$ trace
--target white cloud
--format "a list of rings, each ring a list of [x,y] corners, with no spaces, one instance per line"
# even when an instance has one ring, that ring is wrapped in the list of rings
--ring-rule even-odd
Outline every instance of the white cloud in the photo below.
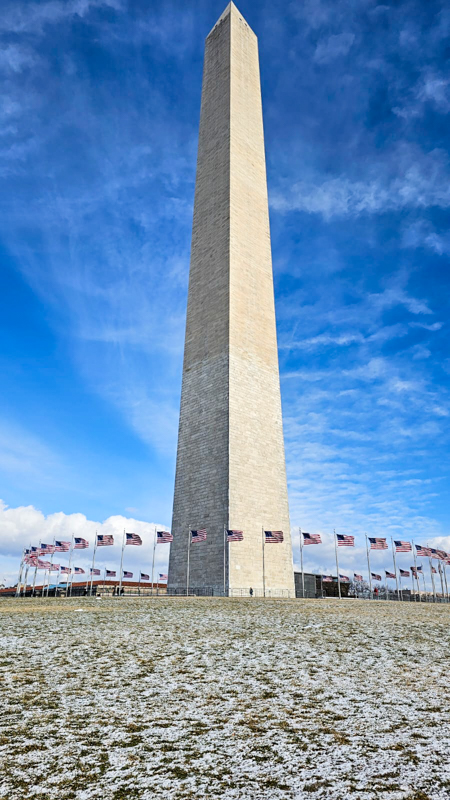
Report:
[[[14,44],[9,44],[4,47],[0,47],[0,70],[9,71],[15,73],[19,73],[28,67],[34,66],[38,60],[36,56],[29,51],[22,47]]]
[[[348,32],[343,32],[343,33],[329,36],[328,38],[320,41],[317,46],[314,55],[314,62],[321,64],[325,64],[347,54],[349,51],[355,39],[355,34]]]
[[[128,547],[125,551],[124,568],[136,573],[141,570],[148,573],[151,568],[155,527],[166,530],[165,526],[136,519],[132,517],[112,516],[101,522],[87,519],[83,513],[68,514],[57,512],[46,516],[33,506],[10,508],[0,499],[0,580],[6,578],[8,583],[13,583],[17,578],[20,559],[23,549],[31,544],[37,545],[39,540],[51,544],[54,538],[62,540],[69,540],[73,534],[87,539],[90,543],[90,549],[76,551],[74,565],[83,567],[87,571],[91,566],[95,533],[113,535],[115,539],[114,546],[97,549],[96,567],[106,567],[119,570],[121,547],[123,531],[139,533],[143,541],[143,547]],[[155,573],[167,571],[168,545],[156,547]],[[55,562],[65,564],[68,557],[64,554],[55,554]]]
[[[406,228],[403,235],[403,247],[415,248],[426,247],[430,249],[438,255],[446,255],[450,254],[450,236],[448,233],[442,234],[436,232],[429,222],[419,221]]]
[[[18,34],[27,33],[40,33],[46,25],[53,25],[64,19],[76,16],[83,18],[94,8],[109,7],[118,10],[122,8],[122,0],[49,0],[49,2],[37,3],[24,3],[16,2],[4,10],[0,18],[0,30]]]
[[[439,111],[446,113],[450,110],[450,80],[437,76],[430,75],[424,79],[422,86],[418,90],[417,96],[419,100],[426,101],[430,101]]]
[[[398,156],[397,177],[390,178],[387,164],[377,165],[377,177],[370,176],[365,180],[354,181],[344,175],[319,182],[303,180],[295,183],[284,192],[276,191],[271,198],[271,206],[279,212],[300,211],[312,214],[320,214],[327,220],[341,216],[350,216],[357,217],[363,214],[377,214],[409,208],[427,208],[433,206],[447,209],[450,205],[450,179],[447,157],[443,150],[437,149],[425,154],[414,153],[405,147]]]
[[[398,106],[393,109],[394,113],[407,120],[421,116],[424,112],[427,104],[440,113],[447,114],[450,110],[450,80],[438,74],[428,73],[420,79],[419,83],[414,87],[410,95],[410,99],[404,105]]]
[[[303,350],[311,350],[320,347],[332,345],[340,346],[344,347],[356,343],[360,343],[364,341],[364,337],[358,333],[345,333],[338,335],[333,335],[324,333],[313,337],[298,340],[290,344],[282,344],[279,349],[285,349],[294,350],[298,349]]]
[[[431,314],[433,313],[424,300],[420,300],[408,294],[404,289],[398,286],[389,287],[379,293],[373,293],[369,295],[369,301],[373,302],[375,306],[382,310],[391,308],[402,305],[406,307],[411,313],[416,315],[421,314]]]
[[[431,355],[431,350],[423,345],[418,344],[413,347],[413,359],[416,360],[428,359]]]

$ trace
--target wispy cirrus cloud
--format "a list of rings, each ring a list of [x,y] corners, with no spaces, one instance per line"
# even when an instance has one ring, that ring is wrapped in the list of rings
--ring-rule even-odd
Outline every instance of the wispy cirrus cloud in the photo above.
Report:
[[[447,209],[450,205],[450,173],[447,154],[442,150],[437,148],[427,153],[423,153],[405,146],[398,154],[397,159],[393,154],[389,154],[389,164],[385,163],[381,165],[381,177],[368,174],[366,180],[355,180],[342,176],[329,179],[322,182],[306,181],[296,182],[284,192],[277,190],[271,194],[271,207],[278,212],[300,211],[312,214],[320,214],[327,220],[337,217],[357,217],[364,214],[376,214],[393,212],[405,209],[425,209],[431,207]],[[390,174],[394,166],[395,175]]]
[[[319,64],[326,64],[340,57],[347,55],[355,39],[355,34],[348,32],[332,35],[325,39],[320,40],[314,53],[314,61]]]
[[[55,25],[66,19],[76,17],[83,18],[93,9],[105,7],[119,10],[123,8],[122,0],[50,0],[39,3],[13,3],[6,1],[0,21],[0,31],[19,34],[29,33],[41,34],[46,25]]]

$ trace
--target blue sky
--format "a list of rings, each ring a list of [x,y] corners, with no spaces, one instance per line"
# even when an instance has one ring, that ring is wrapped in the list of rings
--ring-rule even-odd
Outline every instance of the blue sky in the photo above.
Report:
[[[170,525],[174,472],[204,38],[225,6],[225,1],[61,0],[3,0],[0,24],[0,180],[2,184],[0,224],[1,308],[0,478],[3,524],[0,540],[0,575],[14,573],[20,546],[58,520],[68,526],[127,520]],[[237,5],[259,37],[282,392],[292,525],[314,531],[355,533],[362,546],[364,532],[409,537],[449,546],[448,471],[450,362],[448,351],[450,164],[448,159],[450,11],[443,1],[308,0],[272,3],[243,0]],[[332,547],[327,545],[308,555],[308,569],[327,569],[332,563]]]

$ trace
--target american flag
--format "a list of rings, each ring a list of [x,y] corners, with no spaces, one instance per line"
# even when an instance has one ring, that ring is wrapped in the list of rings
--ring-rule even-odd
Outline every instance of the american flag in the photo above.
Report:
[[[417,553],[417,556],[426,557],[431,557],[432,553],[430,548],[421,546],[422,545],[415,545]]]
[[[344,582],[348,582],[350,581],[349,577],[341,574],[339,574],[339,576],[340,580]]]
[[[322,576],[322,582],[333,582],[333,578],[330,576]]]
[[[110,546],[114,545],[114,536],[112,535],[97,535],[97,545],[98,547],[103,546]]]
[[[302,532],[304,545],[309,545],[318,544],[322,543],[320,534],[311,534],[306,532]]]
[[[30,549],[30,552],[35,555],[40,555],[40,547],[34,546],[33,545]]]
[[[37,565],[38,569],[49,569],[51,565],[51,563],[47,561],[43,561],[39,559],[38,558]]]
[[[150,580],[150,576],[147,574],[141,572],[140,575],[140,579],[146,581]]]
[[[100,569],[95,568],[91,568],[90,571],[91,575],[98,575],[98,577],[101,573]]]
[[[337,542],[338,546],[354,546],[354,536],[349,535],[337,534],[336,533],[337,538]]]
[[[437,557],[442,560],[444,561],[448,558],[448,554],[445,551],[441,550],[436,550]]]
[[[68,567],[62,566],[60,572],[61,570],[61,574],[70,574],[71,571]]]
[[[66,552],[70,550],[70,548],[71,542],[61,541],[55,541],[55,552]]]
[[[435,567],[433,566],[431,567],[432,573],[437,574],[437,571]]]
[[[407,570],[402,569],[400,568],[399,570],[401,578],[402,577],[408,577],[410,576],[410,572]]]
[[[227,530],[227,540],[228,542],[235,541],[242,541],[244,537],[243,535],[243,531],[239,530]]]
[[[60,565],[56,564],[51,564],[50,568],[49,566],[49,571],[59,571],[60,567]]]
[[[206,540],[207,535],[207,531],[204,529],[201,529],[197,530],[191,530],[191,542],[194,543]]]
[[[157,531],[157,544],[165,543],[169,543],[173,541],[173,536],[170,532],[164,531]]]
[[[410,543],[406,541],[398,540],[394,540],[394,544],[396,549],[396,552],[409,552],[412,550],[411,543]]]
[[[450,565],[450,557],[445,559],[445,563],[446,565]]]
[[[55,552],[55,545],[51,544],[41,544],[41,555],[48,554],[54,554]]]
[[[363,581],[363,576],[358,574],[354,573],[354,577],[355,581]]]
[[[29,565],[33,566],[37,564],[37,555],[35,555],[29,554],[24,557],[24,562]]]
[[[126,578],[133,578],[133,574],[132,572],[124,571],[123,573],[123,577]]]
[[[423,570],[422,566],[418,566],[417,568],[415,567],[411,567],[411,571],[414,577],[417,577],[417,573],[420,572],[424,571]]]
[[[85,549],[89,547],[89,542],[83,538],[79,537],[74,537],[74,549]]]
[[[377,581],[381,581],[381,575],[378,575],[374,573],[371,573],[371,575],[372,579]]]
[[[281,531],[264,531],[265,537],[265,543],[280,543],[284,541],[283,532]]]
[[[370,545],[370,549],[375,550],[383,550],[388,548],[388,546],[385,538],[373,537],[368,537],[369,539]]]
[[[74,567],[74,573],[77,574],[85,574],[85,570],[79,567]]]
[[[114,571],[106,569],[106,577],[116,577],[116,571]]]
[[[168,576],[169,575],[160,573],[159,576],[159,580],[162,581],[166,581],[168,580]]]
[[[389,572],[385,570],[386,579],[387,578],[396,579],[396,575],[393,573]]]
[[[134,545],[138,546],[142,545],[142,540],[140,536],[134,533],[126,533],[126,539],[125,544],[128,545]]]

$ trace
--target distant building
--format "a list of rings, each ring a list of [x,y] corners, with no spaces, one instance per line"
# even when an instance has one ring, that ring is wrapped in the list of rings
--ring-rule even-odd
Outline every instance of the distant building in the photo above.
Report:
[[[321,575],[308,573],[304,573],[304,597],[309,598],[334,597],[339,597],[338,582],[337,577],[332,576],[332,582],[323,582]],[[302,572],[294,572],[295,588],[295,596],[299,598],[303,597],[302,584]],[[341,581],[341,597],[349,597],[349,584]]]

